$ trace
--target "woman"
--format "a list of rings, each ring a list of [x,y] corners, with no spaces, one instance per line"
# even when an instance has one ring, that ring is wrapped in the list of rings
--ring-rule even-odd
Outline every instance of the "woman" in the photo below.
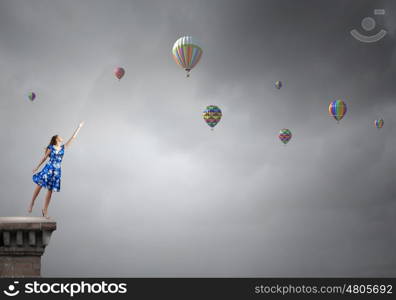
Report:
[[[63,140],[59,135],[54,135],[51,139],[49,144],[45,150],[45,154],[39,163],[39,164],[33,171],[33,180],[37,185],[34,191],[30,206],[29,207],[28,212],[31,213],[36,199],[42,187],[48,189],[45,199],[44,208],[42,209],[42,213],[43,217],[49,218],[47,214],[48,207],[50,202],[53,190],[54,191],[60,192],[61,174],[61,164],[64,153],[64,149],[69,147],[71,143],[76,137],[79,131],[85,123],[81,122],[70,139],[65,144],[61,144]],[[36,173],[40,166],[45,162],[48,157],[50,158],[48,162],[40,172]]]

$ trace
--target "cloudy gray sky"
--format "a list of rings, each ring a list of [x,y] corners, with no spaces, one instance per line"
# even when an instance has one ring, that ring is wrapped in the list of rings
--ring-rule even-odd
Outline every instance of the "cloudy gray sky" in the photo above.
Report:
[[[1,141],[0,216],[26,215],[33,189],[32,172],[51,136],[58,133],[67,140],[81,119],[86,122],[78,138],[64,156],[61,193],[54,193],[49,212],[59,225],[43,258],[43,276],[396,276],[396,189],[395,185],[396,73],[396,3],[392,1],[323,1],[311,0],[188,1],[182,0],[108,1],[2,0],[0,4],[0,134]],[[171,57],[172,44],[182,35],[191,35],[201,42],[204,55],[188,80]],[[363,44],[348,34],[353,27],[364,33],[359,23],[366,16],[376,17],[377,25],[373,33],[384,27],[388,35],[377,43]],[[208,104],[219,105],[224,117],[212,132],[202,119],[202,112]],[[329,102],[340,97],[349,105],[347,115],[339,124],[326,113]],[[293,132],[293,140],[285,147],[277,138],[278,131],[285,126]],[[119,83],[112,74],[116,66],[125,67],[126,75]],[[38,216],[43,203],[44,189],[36,203],[33,214]],[[373,120],[383,117],[386,123],[380,131],[373,128]],[[385,17],[372,15],[375,8],[386,9]],[[282,80],[285,86],[279,91],[272,86],[275,80]],[[29,90],[38,93],[33,104],[27,100]]]

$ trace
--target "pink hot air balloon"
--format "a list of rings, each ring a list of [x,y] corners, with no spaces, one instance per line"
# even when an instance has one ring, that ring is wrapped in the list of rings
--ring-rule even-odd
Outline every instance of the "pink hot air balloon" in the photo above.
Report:
[[[117,67],[114,71],[114,73],[116,77],[116,78],[120,80],[124,75],[125,74],[125,70],[121,67]]]

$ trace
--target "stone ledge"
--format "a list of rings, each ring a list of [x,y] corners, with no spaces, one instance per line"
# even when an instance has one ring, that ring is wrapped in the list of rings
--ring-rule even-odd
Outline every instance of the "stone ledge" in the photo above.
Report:
[[[56,230],[56,221],[42,217],[0,217],[0,277],[20,277],[41,276],[41,257],[44,252],[46,247],[49,243],[53,231]]]
[[[0,217],[0,230],[40,230],[44,229],[49,230],[56,230],[56,223],[54,220],[43,217]]]

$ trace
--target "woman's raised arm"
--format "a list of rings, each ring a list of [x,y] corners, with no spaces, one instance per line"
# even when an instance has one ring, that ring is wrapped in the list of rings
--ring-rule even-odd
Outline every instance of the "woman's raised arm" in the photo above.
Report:
[[[71,138],[65,143],[65,147],[69,147],[71,143],[77,136],[79,131],[82,127],[84,124],[84,122],[80,122],[79,126],[78,127],[75,131]]]

